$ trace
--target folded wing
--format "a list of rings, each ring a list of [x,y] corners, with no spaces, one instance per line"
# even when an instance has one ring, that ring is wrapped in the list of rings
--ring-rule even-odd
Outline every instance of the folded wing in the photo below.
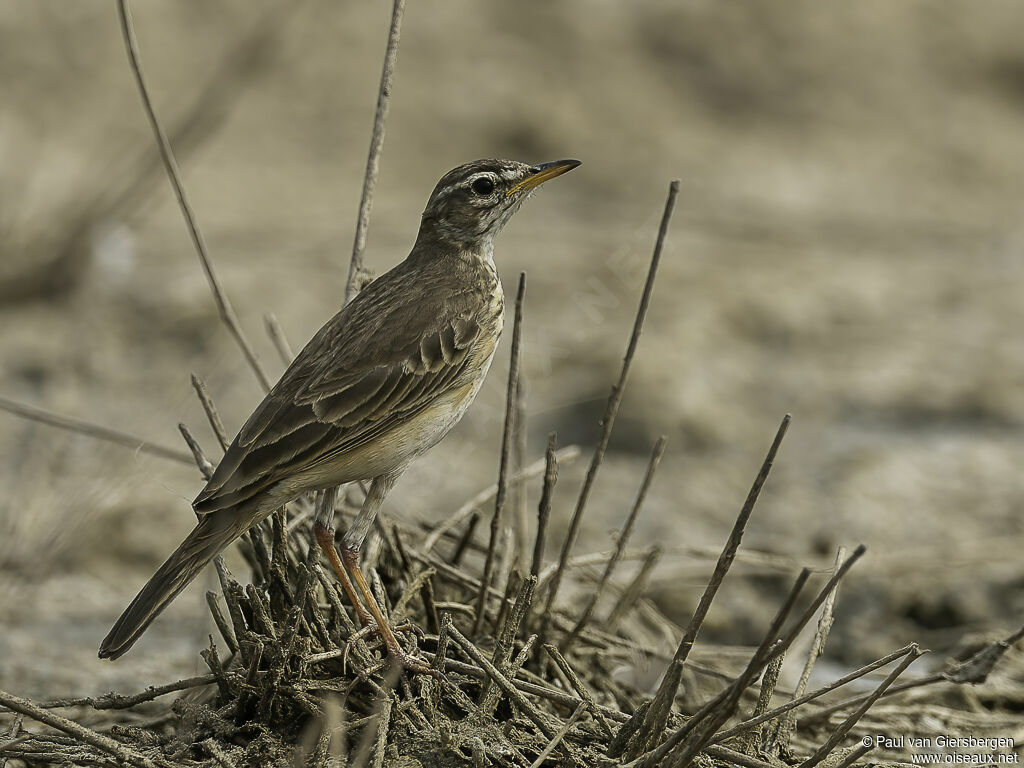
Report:
[[[368,286],[356,299],[318,332],[243,426],[209,482],[193,503],[197,512],[208,513],[238,505],[266,491],[281,480],[362,445],[425,408],[459,379],[467,364],[473,344],[482,336],[471,294],[447,295],[444,306],[424,307],[421,296],[414,315],[373,289],[383,278]],[[375,310],[389,306],[385,315]]]

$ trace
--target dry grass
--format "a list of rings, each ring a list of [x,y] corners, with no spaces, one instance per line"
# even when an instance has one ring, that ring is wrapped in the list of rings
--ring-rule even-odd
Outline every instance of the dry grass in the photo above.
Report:
[[[810,597],[804,594],[812,573],[804,568],[740,672],[697,666],[688,657],[733,560],[790,422],[784,418],[704,591],[653,696],[622,680],[617,671],[663,656],[658,640],[668,623],[640,596],[659,554],[655,549],[629,585],[613,585],[613,577],[666,444],[660,439],[614,551],[575,559],[572,554],[594,480],[600,469],[640,336],[678,189],[677,181],[670,191],[622,370],[607,402],[591,462],[558,561],[545,569],[541,556],[557,469],[553,439],[549,444],[529,574],[510,564],[527,562],[525,520],[517,513],[515,536],[500,516],[509,485],[537,474],[508,468],[522,402],[514,363],[510,375],[498,486],[467,504],[468,513],[423,537],[423,531],[380,522],[365,563],[378,596],[411,652],[430,661],[432,673],[409,675],[390,667],[376,638],[356,628],[337,583],[321,570],[311,527],[314,498],[303,498],[251,531],[239,543],[251,573],[244,586],[216,559],[221,591],[206,596],[220,636],[200,652],[210,673],[134,693],[35,703],[0,691],[1,754],[8,765],[268,766],[463,766],[628,765],[641,768],[713,763],[758,768],[789,764],[847,767],[876,748],[860,739],[879,734],[932,737],[941,730],[1007,736],[1024,703],[1019,653],[995,675],[995,667],[1024,633],[979,645],[974,654],[925,677],[898,682],[921,652],[913,643],[809,693],[805,690],[828,635],[839,582],[866,550],[837,558],[835,569]],[[223,320],[264,386],[268,383],[219,283],[178,177],[170,145],[149,102],[129,17],[121,0],[122,18],[130,59],[171,180]],[[394,69],[402,2],[395,3],[360,216],[351,272],[356,279]],[[779,666],[803,630],[817,618],[817,627],[796,692],[776,690]],[[133,437],[8,403],[8,410],[107,440],[140,445]],[[583,608],[564,599],[563,583],[582,582],[580,562],[602,569],[597,588]],[[496,504],[486,545],[476,538],[477,507],[494,497]],[[868,692],[846,698],[834,692],[885,668],[889,673]],[[193,386],[223,447],[227,437],[201,380]],[[207,477],[213,465],[184,426],[180,428],[200,473]],[[353,491],[336,504],[342,519],[354,513],[359,500]],[[611,611],[599,611],[601,593],[608,588],[622,595]],[[267,325],[285,359],[291,353],[272,319]],[[691,682],[698,671],[713,678],[710,694]],[[886,746],[883,759],[905,760],[911,752]],[[150,445],[149,450],[180,461],[182,452]],[[517,332],[522,318],[522,282],[516,310]],[[500,555],[499,539],[520,547]],[[520,335],[516,333],[512,360],[518,360]],[[171,705],[162,697],[182,693]]]
[[[390,670],[378,642],[357,631],[336,581],[321,570],[311,529],[313,499],[303,499],[253,530],[239,543],[252,574],[245,587],[217,560],[221,591],[207,597],[221,636],[201,652],[210,674],[152,688],[132,696],[115,695],[35,704],[1,692],[0,703],[19,716],[3,716],[5,735],[0,752],[14,764],[205,766],[325,765],[396,766],[687,765],[694,760],[761,768],[778,763],[851,763],[869,750],[847,743],[874,733],[933,736],[938,726],[1004,735],[1023,699],[1020,687],[981,686],[973,711],[948,692],[951,685],[983,684],[1003,655],[1024,633],[981,647],[970,660],[899,686],[897,678],[921,652],[910,645],[811,693],[774,691],[772,671],[806,624],[819,617],[807,671],[825,643],[838,581],[863,552],[861,547],[843,561],[810,600],[801,595],[810,575],[806,568],[742,672],[717,683],[718,692],[702,701],[697,690],[680,687],[684,662],[671,663],[654,698],[619,680],[614,671],[643,657],[658,658],[657,627],[642,600],[618,608],[617,631],[605,631],[593,610],[556,602],[551,614],[538,610],[553,579],[502,572],[477,611],[486,545],[451,527],[428,554],[413,545],[423,532],[382,523],[367,566],[392,621],[416,631],[402,633],[409,651],[429,660],[434,673],[410,676]],[[741,524],[724,548],[701,605],[708,605],[741,544]],[[870,694],[837,699],[832,692],[885,667],[891,672]],[[680,647],[686,648],[697,638],[704,609],[698,609]],[[787,419],[754,486],[762,485]],[[346,517],[358,509],[345,497],[337,512]],[[468,566],[451,563],[458,551],[468,550]],[[22,715],[50,727],[27,728]],[[590,560],[613,563],[615,551]],[[749,518],[753,502],[745,505],[738,522]],[[160,697],[185,691],[170,705]],[[878,701],[902,689],[901,700]],[[834,703],[822,707],[818,698],[829,694]],[[72,720],[53,713],[57,708],[70,711]],[[905,704],[908,694],[928,704]]]

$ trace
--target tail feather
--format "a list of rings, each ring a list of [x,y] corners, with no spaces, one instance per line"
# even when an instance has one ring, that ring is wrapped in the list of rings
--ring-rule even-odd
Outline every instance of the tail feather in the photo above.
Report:
[[[144,632],[150,624],[217,554],[255,522],[250,516],[241,514],[233,508],[205,516],[146,584],[122,614],[102,642],[99,651],[99,658],[116,659],[125,653]]]

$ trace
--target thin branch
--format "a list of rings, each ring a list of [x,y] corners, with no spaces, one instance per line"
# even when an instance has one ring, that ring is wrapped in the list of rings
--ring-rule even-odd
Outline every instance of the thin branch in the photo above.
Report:
[[[282,326],[274,313],[269,312],[264,315],[265,328],[268,335],[275,347],[284,365],[289,366],[294,359],[295,355]]]
[[[565,724],[550,740],[529,768],[540,768],[546,760],[558,746],[571,729],[582,717],[588,706],[584,703],[579,705]]]
[[[500,688],[506,695],[541,732],[547,739],[552,739],[557,734],[550,724],[545,720],[541,713],[530,701],[525,698],[518,688],[489,661],[483,655],[478,648],[474,645],[452,625],[449,629],[451,638],[487,676],[490,680]],[[524,685],[518,687],[525,689]]]
[[[123,36],[132,71],[148,118],[159,148],[168,176],[189,231],[192,242],[196,250],[218,309],[220,317],[237,343],[264,390],[269,391],[271,384],[257,356],[244,334],[229,300],[220,283],[215,272],[193,212],[188,202],[169,140],[157,117],[143,76],[139,59],[137,42],[127,0],[118,0],[118,8]]]
[[[866,552],[866,547],[862,544],[855,549],[854,553],[841,564],[789,630],[771,645],[763,655],[758,650],[759,664],[747,666],[756,674],[771,662],[786,652],[804,628],[811,620],[839,582],[862,555]],[[737,679],[730,688],[723,692],[719,697],[726,695],[736,688],[741,679]],[[710,703],[717,704],[717,699]]]
[[[586,704],[608,738],[612,737],[611,728],[601,712],[592,694],[568,662],[555,646],[548,644],[543,647],[546,653],[550,656],[578,696],[584,700]]]
[[[1011,647],[1024,638],[1024,625],[1006,638],[992,642],[968,659],[943,672],[943,678],[952,682],[959,684],[967,683],[976,684],[984,683],[994,666]]]
[[[804,666],[792,697],[794,699],[800,698],[804,693],[812,671],[817,660],[823,653],[826,641],[832,625],[833,610],[839,583],[829,592],[821,612],[813,640],[807,654]],[[763,744],[773,744],[775,749],[788,747],[796,726],[796,713],[791,711],[763,735]],[[842,546],[838,548],[835,563],[835,570],[840,567],[846,555],[846,549]]]
[[[779,641],[772,649],[766,663],[780,654],[785,652],[794,641],[802,630],[811,620],[839,582],[866,551],[866,545],[859,544],[854,551],[835,571],[790,630]]]
[[[361,197],[345,295],[346,304],[352,299],[358,289],[362,270],[362,258],[379,167],[398,51],[405,0],[394,0],[393,7],[379,89],[376,109]]]
[[[812,768],[828,756],[877,699],[883,695],[888,687],[918,658],[925,653],[915,647],[863,703],[860,707],[847,718],[835,731],[825,743],[801,764],[798,768]]]
[[[614,555],[614,550],[607,550],[570,557],[566,563],[566,570],[570,570],[595,566],[604,566]],[[627,549],[621,554],[621,560],[640,560],[647,557],[649,550]],[[557,567],[557,563],[552,563],[542,570],[539,577],[539,585],[543,588],[553,576]],[[560,615],[556,611],[552,616]],[[573,626],[570,622],[569,629]]]
[[[783,419],[734,525],[727,542],[717,562],[716,566],[675,653],[674,660],[685,661],[692,647],[715,596],[735,558],[746,526],[760,493],[773,465],[777,452],[790,424],[791,416],[787,413]]]
[[[1024,626],[1006,638],[995,641],[987,645],[970,658],[950,668],[910,681],[891,686],[882,695],[886,697],[912,689],[941,682],[949,682],[955,684],[977,684],[984,683],[995,664],[1009,648],[1024,637]],[[802,726],[830,717],[834,713],[862,703],[871,694],[866,694],[850,698],[801,716],[799,720]]]
[[[797,697],[786,703],[761,715],[742,722],[730,729],[717,733],[710,743],[714,744],[722,742],[798,707],[866,675],[913,651],[913,645],[908,645],[868,664],[810,693]]]
[[[192,435],[184,423],[179,423],[178,428],[183,438],[190,449],[195,462],[204,478],[209,482],[215,470],[214,465],[209,461],[201,447]]]
[[[550,516],[552,495],[558,475],[558,455],[555,449],[556,439],[556,432],[551,432],[548,436],[544,465],[544,477],[541,496],[538,508],[538,521],[530,572],[532,576],[539,577],[540,570],[543,560],[546,543],[547,528]]]
[[[744,692],[750,687],[772,659],[780,654],[772,654],[773,648],[777,645],[782,626],[794,608],[797,598],[810,575],[810,570],[805,568],[801,572],[783,605],[779,610],[750,661],[743,671],[726,691],[720,702],[712,706],[709,715],[689,740],[690,744],[683,744],[679,749],[678,757],[675,764],[681,768],[689,763],[698,752],[702,750],[726,721],[734,715]],[[686,724],[690,727],[694,721],[700,721],[700,717],[696,716]]]
[[[834,768],[850,768],[856,761],[875,748],[875,744],[866,744],[862,743],[854,749],[840,762]]]
[[[214,621],[230,652],[235,654],[238,650],[238,643],[231,624],[227,619],[221,609],[218,599],[217,593],[212,591],[207,591],[205,596],[209,610]]]
[[[834,714],[861,704],[872,694],[868,693],[851,697],[831,705],[826,706],[798,718],[801,727],[806,727],[812,723],[828,719]],[[886,698],[913,689],[948,681],[941,672],[890,686],[881,697]]]
[[[587,703],[578,697],[553,688],[516,678],[513,683],[520,691],[565,706],[574,707]],[[420,650],[436,669],[442,666],[447,671],[452,671],[469,676],[475,679],[484,681],[491,679],[488,672],[483,668],[448,658],[438,663],[438,655],[426,650]],[[621,723],[629,719],[625,713],[609,707],[597,705],[604,716]],[[517,662],[532,650],[529,641],[517,658]],[[505,676],[511,685],[512,678]],[[518,666],[513,663],[513,670]]]
[[[762,715],[769,709],[772,700],[776,693],[782,666],[786,659],[784,652],[773,659],[766,667],[761,677],[757,698],[750,717],[756,717]],[[747,749],[757,749],[765,752],[763,734],[758,734],[759,738],[748,742]]]
[[[458,540],[451,556],[451,564],[459,567],[462,557],[469,548],[471,543],[480,518],[479,511],[474,510],[465,529]]]
[[[549,615],[560,586],[565,566],[578,534],[583,513],[610,439],[611,433],[624,391],[632,361],[638,344],[649,305],[659,262],[681,182],[675,180],[670,185],[647,277],[618,380],[613,387],[601,422],[602,430],[575,507],[562,549],[557,570],[548,592],[544,613]]]
[[[0,691],[0,706],[21,714],[57,729],[83,742],[91,745],[116,758],[122,762],[145,768],[156,768],[156,763],[143,754],[111,738],[40,707],[28,700]]]
[[[685,663],[718,590],[734,560],[742,539],[745,528],[764,484],[770,472],[779,447],[789,427],[791,418],[788,413],[783,419],[731,531],[728,539],[719,557],[714,570],[673,656],[673,662]],[[648,749],[665,729],[669,711],[660,710],[656,711],[652,708],[645,713],[634,745],[627,755],[628,760]],[[660,698],[674,700],[679,681],[677,677],[670,676],[667,670],[659,685]],[[663,690],[670,686],[672,690]]]
[[[498,636],[492,656],[492,662],[496,668],[504,670],[510,663],[514,640],[519,631],[523,620],[529,611],[537,581],[535,577],[530,576],[523,580],[514,604],[509,612]],[[489,713],[493,712],[498,703],[500,696],[495,688],[489,682],[484,685],[479,698],[481,709]],[[510,676],[514,676],[514,672],[510,672]]]
[[[495,483],[479,492],[463,504],[451,515],[431,530],[424,540],[423,544],[420,548],[423,554],[427,554],[447,532],[468,518],[478,509],[496,497],[499,485]],[[510,482],[515,482],[521,477],[526,480],[533,479],[545,472],[545,460],[541,459],[528,465],[523,471],[521,475],[515,475],[510,478]],[[581,454],[578,445],[571,445],[556,451],[555,456],[559,464],[570,464]]]
[[[527,485],[522,471],[526,458],[528,436],[527,413],[527,383],[524,376],[520,373],[516,394],[515,429],[512,459],[513,475],[514,479],[511,483],[514,492],[513,499],[516,540],[515,547],[515,567],[521,574],[526,572],[530,552],[529,519],[527,503]]]
[[[96,697],[86,697],[57,699],[41,703],[37,706],[44,709],[74,707],[79,706],[88,706],[96,710],[119,709],[126,709],[141,703],[150,701],[166,694],[203,686],[209,685],[215,682],[214,675],[210,674],[180,680],[159,686],[151,686],[144,691],[131,695],[124,695],[112,693]]]
[[[690,744],[681,746],[674,759],[674,765],[687,765],[699,750],[713,738],[715,732],[734,711],[739,695],[772,660],[784,654],[852,566],[867,550],[862,543],[836,570],[788,632],[771,642],[778,633],[778,626],[791,608],[802,579],[807,572],[805,568],[793,591],[743,673],[726,689],[706,704],[683,726],[642,760],[641,767],[648,768],[658,765],[709,716],[715,717],[714,727],[702,726],[701,731]],[[643,733],[630,746],[628,760],[635,756],[637,749],[649,746],[663,732],[664,725],[651,736]],[[650,722],[665,722],[664,716],[643,717],[643,726]],[[663,684],[674,691],[678,684],[675,680]],[[659,695],[663,692],[659,686]]]
[[[617,601],[602,628],[605,633],[612,633],[618,624],[628,611],[637,606],[646,588],[649,577],[664,551],[656,544],[643,554],[644,561],[640,569]]]
[[[777,768],[777,765],[719,745],[715,745],[706,747],[705,752],[725,765],[732,765],[741,766],[741,768]]]
[[[721,725],[731,716],[739,702],[741,695],[771,659],[782,626],[794,608],[797,599],[810,574],[806,568],[801,571],[782,606],[778,610],[761,642],[744,669],[731,685],[707,703],[692,717],[639,763],[640,768],[654,768],[663,764],[672,752],[674,764],[686,765],[699,750],[704,747]],[[638,737],[643,738],[644,725],[653,720],[667,722],[667,713],[662,717],[645,718]],[[646,749],[650,742],[637,740],[636,746]],[[673,666],[681,664],[681,660],[673,659]],[[659,737],[662,731],[654,733],[655,738]]]
[[[476,609],[476,616],[473,627],[473,634],[477,635],[481,630],[486,613],[487,591],[493,578],[494,559],[502,512],[506,498],[508,486],[508,471],[515,425],[516,404],[520,365],[520,353],[522,333],[523,308],[526,286],[526,273],[521,271],[515,301],[514,320],[507,388],[506,406],[494,513],[491,520],[490,536]]]
[[[580,632],[589,622],[596,606],[622,557],[623,552],[633,530],[637,517],[646,497],[655,472],[665,451],[667,437],[661,435],[655,445],[645,475],[631,510],[618,537],[615,550],[604,571],[596,588],[572,630],[562,643],[560,650],[565,654]]]
[[[194,373],[190,376],[192,386],[197,395],[211,428],[220,444],[222,451],[226,451],[230,443],[224,425],[203,381]]]
[[[26,419],[120,445],[133,450],[190,465],[194,462],[190,454],[180,450],[153,443],[125,432],[71,417],[59,415],[42,408],[21,403],[0,396],[0,409]]]

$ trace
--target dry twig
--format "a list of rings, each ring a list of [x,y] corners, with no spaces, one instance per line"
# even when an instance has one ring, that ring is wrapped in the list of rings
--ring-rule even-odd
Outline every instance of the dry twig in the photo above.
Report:
[[[618,381],[613,387],[601,423],[602,430],[575,507],[563,545],[555,575],[550,585],[544,610],[545,615],[550,612],[560,587],[566,563],[577,538],[584,510],[610,439],[611,434],[650,302],[659,263],[681,182],[671,181],[650,265],[631,335],[624,358]]]
[[[505,413],[495,507],[490,526],[490,535],[481,583],[481,587],[477,600],[473,634],[477,635],[481,630],[486,615],[487,591],[491,584],[494,566],[494,560],[502,513],[508,488],[508,470],[514,432],[518,382],[520,366],[520,350],[522,334],[523,304],[526,287],[526,272],[520,274],[515,303],[515,309]]]
[[[54,713],[20,697],[0,691],[0,706],[16,712],[57,729],[82,742],[93,746],[123,763],[138,766],[142,768],[156,768],[157,764],[147,756],[111,738]]]
[[[625,547],[631,536],[637,517],[645,499],[655,472],[664,453],[667,441],[666,436],[661,436],[655,445],[643,480],[632,508],[617,538],[615,551],[607,564],[598,584],[569,635],[562,641],[561,649],[564,654],[583,628],[589,623],[597,603],[604,591],[622,557]]]
[[[141,68],[138,52],[138,43],[136,38],[127,0],[118,0],[118,9],[124,41],[129,60],[148,120],[154,133],[167,173],[190,234],[193,245],[196,250],[222,320],[237,343],[264,390],[269,391],[271,384],[257,356],[241,328],[233,308],[215,272],[193,212],[187,198],[169,140],[160,123],[152,103]]]
[[[685,662],[718,590],[734,560],[746,526],[761,490],[771,470],[775,457],[788,428],[791,418],[788,413],[783,419],[759,471],[755,479],[709,580],[673,657],[673,663],[681,664]],[[626,759],[633,759],[652,746],[659,734],[663,732],[667,723],[668,710],[653,708],[646,712],[637,729],[637,733],[631,749],[621,755]],[[668,701],[674,700],[679,681],[679,677],[669,675],[667,671],[659,686],[658,698]]]
[[[352,299],[358,290],[362,272],[362,256],[365,245],[374,192],[378,175],[397,57],[405,0],[394,0],[385,56],[378,93],[378,98],[360,203],[345,295],[346,303]]]
[[[0,396],[0,410],[4,410],[20,417],[123,446],[141,452],[191,465],[194,460],[189,453],[157,444],[124,432],[82,420],[57,414],[45,409],[17,402]]]

